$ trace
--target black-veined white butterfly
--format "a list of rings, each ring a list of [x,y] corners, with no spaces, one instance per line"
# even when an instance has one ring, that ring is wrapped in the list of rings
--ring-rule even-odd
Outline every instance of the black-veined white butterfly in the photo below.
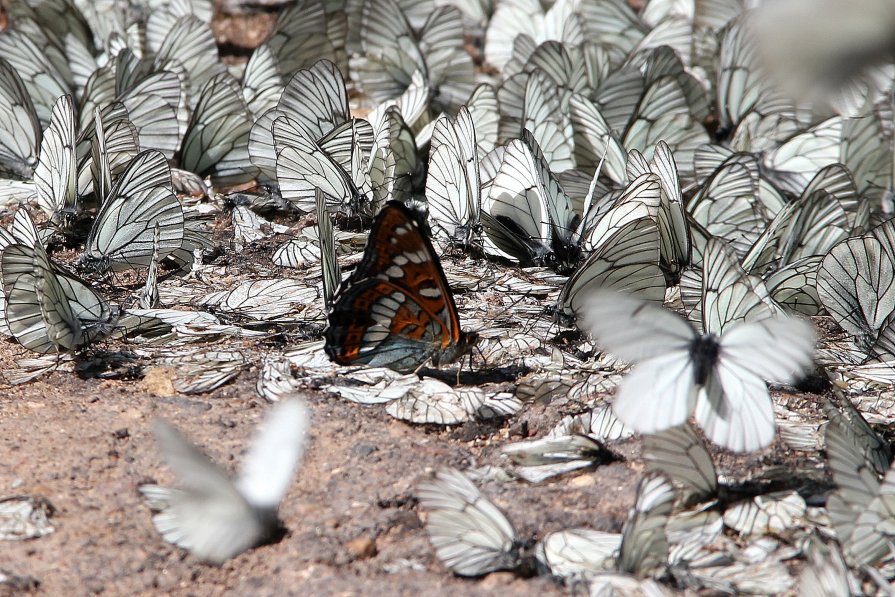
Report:
[[[416,493],[421,509],[427,514],[426,528],[437,556],[444,566],[460,576],[480,576],[496,570],[516,570],[520,565],[523,546],[513,526],[502,512],[478,490],[465,474],[455,469],[443,469],[437,472],[434,479],[418,484]]]
[[[482,220],[486,231],[496,247],[524,265],[552,265],[567,272],[576,266],[580,258],[580,240],[576,235],[581,216],[574,211],[571,200],[563,191],[549,167],[535,139],[525,130],[522,138],[511,142],[504,153],[500,168],[490,186],[482,214]]]
[[[4,247],[0,262],[5,300],[5,321],[11,335],[23,346],[36,352],[58,353],[75,351],[110,333],[113,329],[118,317],[118,308],[109,304],[85,283],[68,273],[61,271],[50,260],[39,239],[38,232],[27,213],[21,208],[14,219],[13,231],[14,243]]]
[[[703,442],[688,422],[656,433],[643,435],[643,456],[647,470],[667,475],[681,492],[680,500],[685,503],[699,502],[716,497],[719,489],[717,473],[710,455]]]
[[[201,89],[180,149],[180,167],[203,177],[210,176],[213,186],[231,186],[252,180],[258,171],[249,158],[248,148],[249,136],[253,120],[237,81],[227,73],[221,73],[207,80]]]
[[[431,140],[428,174],[426,181],[426,199],[434,237],[443,243],[459,245],[463,247],[475,247],[481,243],[481,185],[475,124],[467,107],[461,107],[455,121],[445,114],[436,121]]]
[[[250,159],[261,170],[262,174],[270,178],[276,178],[276,147],[273,132],[273,122],[281,117],[287,117],[290,128],[302,131],[306,137],[314,141],[319,141],[336,127],[349,120],[350,116],[344,79],[337,66],[330,61],[320,60],[310,67],[296,72],[279,95],[275,107],[264,112],[253,125],[250,133],[249,146]]]
[[[21,179],[30,179],[36,167],[41,136],[41,126],[33,103],[28,91],[15,68],[0,56],[0,111],[5,114],[18,114],[15,118],[5,119],[0,130],[0,172],[5,177],[13,177]]]
[[[341,269],[338,262],[335,243],[333,224],[329,214],[326,209],[326,203],[324,193],[318,189],[316,193],[316,209],[318,238],[323,278],[322,282],[324,303],[327,312],[332,308],[335,295],[341,280]]]
[[[628,177],[633,180],[642,175],[651,172],[658,177],[661,189],[660,201],[657,218],[660,242],[660,265],[665,274],[667,283],[674,284],[679,281],[682,270],[691,263],[692,245],[690,230],[683,199],[675,158],[670,148],[664,141],[660,141],[655,148],[652,161],[647,162],[641,153],[635,150],[629,151],[627,169]]]
[[[614,410],[623,423],[642,433],[654,433],[682,423],[692,414],[712,442],[738,452],[757,450],[771,444],[775,431],[773,407],[764,379],[792,381],[802,369],[811,364],[815,338],[813,327],[801,319],[777,317],[736,325],[719,336],[713,333],[700,335],[683,319],[671,312],[626,295],[615,293],[596,293],[584,308],[585,326],[602,346],[636,366],[622,382],[613,405]]]
[[[358,61],[355,73],[365,93],[375,101],[380,102],[399,97],[410,85],[414,74],[420,71],[430,92],[430,101],[436,110],[454,110],[469,97],[474,88],[473,62],[462,46],[463,26],[461,12],[452,6],[444,6],[431,11],[419,32],[412,27],[400,5],[393,0],[365,0],[362,9],[361,43],[363,48],[363,58]]]
[[[823,306],[842,328],[853,336],[859,348],[873,358],[883,359],[892,358],[895,353],[895,330],[893,326],[895,307],[895,250],[892,243],[895,238],[895,222],[890,220],[875,228],[865,235],[846,239],[834,246],[823,259],[817,272],[817,294]]]
[[[307,441],[309,418],[305,406],[295,399],[278,403],[269,410],[243,462],[239,477],[234,481],[175,428],[164,421],[157,420],[154,429],[159,448],[168,464],[180,480],[180,487],[175,489],[154,485],[143,485],[139,488],[151,509],[160,511],[152,517],[154,525],[165,540],[190,551],[197,559],[218,564],[273,537],[278,529],[277,507],[288,488]]]
[[[880,440],[861,417],[828,409],[832,416],[825,432],[825,446],[829,466],[836,488],[827,499],[827,510],[846,559],[851,565],[874,564],[892,551],[891,531],[895,522],[895,472],[879,449]]]
[[[668,545],[665,528],[676,497],[676,491],[668,478],[661,474],[648,473],[639,480],[636,501],[629,513],[623,529],[618,559],[618,570],[639,576],[661,575],[667,565]]]
[[[131,162],[112,188],[109,198],[101,205],[87,241],[85,250],[78,260],[79,265],[104,271],[108,269],[124,269],[149,266],[153,257],[155,231],[157,224],[159,228],[158,252],[161,258],[182,247],[184,235],[184,213],[179,201],[172,191],[170,169],[163,155],[159,151],[149,150],[141,153]]]
[[[50,123],[45,131],[41,141],[40,158],[34,172],[34,180],[37,193],[37,205],[49,217],[51,224],[65,228],[77,214],[78,189],[77,184],[77,169],[75,149],[75,117],[73,100],[69,94],[59,98],[53,108]]]
[[[703,333],[721,335],[729,328],[739,323],[759,320],[774,316],[780,310],[769,297],[769,292],[759,278],[746,273],[740,265],[736,254],[729,244],[718,238],[710,238],[705,246],[701,268],[688,269],[683,274],[679,284],[681,299],[690,321]]]
[[[659,265],[660,246],[659,231],[655,221],[649,217],[641,217],[632,221],[622,222],[618,227],[608,231],[590,255],[569,278],[563,287],[556,304],[556,317],[561,324],[572,325],[584,311],[593,291],[600,289],[627,293],[653,303],[661,304],[665,295],[665,279]]]

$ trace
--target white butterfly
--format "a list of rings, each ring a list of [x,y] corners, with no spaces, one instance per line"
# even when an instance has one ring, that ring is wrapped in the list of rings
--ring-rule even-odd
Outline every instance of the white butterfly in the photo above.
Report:
[[[427,512],[426,527],[432,544],[440,561],[450,570],[461,576],[479,576],[497,570],[514,570],[519,566],[521,543],[513,526],[502,512],[478,490],[465,474],[455,469],[443,469],[436,473],[435,479],[418,485],[416,494],[420,502],[420,507]]]
[[[801,369],[811,364],[815,338],[813,328],[809,323],[793,318],[771,318],[732,326],[720,336],[713,334],[700,335],[685,320],[671,312],[625,295],[597,292],[584,308],[586,327],[603,347],[636,366],[621,383],[613,408],[623,423],[642,433],[654,433],[682,423],[693,413],[711,441],[737,452],[757,450],[771,444],[775,431],[773,407],[764,379],[785,382],[792,381]]]
[[[155,423],[155,432],[159,446],[169,465],[181,479],[182,488],[174,489],[153,485],[142,485],[140,490],[152,510],[160,510],[153,518],[153,523],[165,540],[190,551],[197,559],[218,564],[270,538],[278,528],[277,507],[288,488],[295,469],[301,457],[307,436],[308,414],[303,404],[296,399],[278,403],[269,411],[243,463],[240,476],[234,481],[174,427],[160,420]]]
[[[96,268],[101,271],[109,269],[125,269],[137,266],[148,266],[151,262],[155,246],[156,226],[160,227],[158,247],[160,259],[184,245],[184,213],[180,202],[172,191],[170,169],[163,155],[154,149],[139,153],[117,180],[107,199],[101,206],[87,240],[85,252],[78,259],[77,265]]]

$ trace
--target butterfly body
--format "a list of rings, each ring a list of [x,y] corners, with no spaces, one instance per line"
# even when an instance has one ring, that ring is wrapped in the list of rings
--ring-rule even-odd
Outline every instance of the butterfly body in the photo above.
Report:
[[[721,345],[717,336],[713,334],[707,334],[694,338],[690,345],[690,355],[693,362],[694,374],[694,384],[701,386],[705,385],[710,375],[718,360],[721,350]]]
[[[623,423],[642,433],[652,434],[682,423],[692,414],[712,442],[734,451],[743,452],[765,448],[773,441],[775,433],[773,404],[764,379],[789,382],[811,362],[814,345],[814,332],[811,325],[797,318],[773,317],[735,323],[720,333],[700,334],[685,320],[676,314],[627,295],[596,291],[585,308],[586,324],[602,346],[635,366],[620,386],[613,405],[614,412]]]
[[[342,364],[363,363],[375,366],[385,366],[399,371],[412,370],[428,361],[437,366],[454,361],[466,353],[476,340],[476,335],[461,330],[455,304],[445,277],[431,244],[410,210],[400,202],[391,201],[385,205],[374,223],[363,259],[349,280],[342,285],[336,297],[326,334],[326,353],[335,361]]]

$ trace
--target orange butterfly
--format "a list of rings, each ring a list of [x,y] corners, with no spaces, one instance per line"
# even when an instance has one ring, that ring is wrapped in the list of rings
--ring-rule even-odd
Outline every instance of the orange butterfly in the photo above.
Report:
[[[402,202],[390,201],[380,211],[373,224],[363,259],[350,278],[340,286],[329,318],[325,350],[332,360],[341,364],[360,363],[391,368],[398,371],[411,371],[430,360],[436,366],[454,361],[466,353],[477,340],[477,334],[461,331],[455,302],[437,256],[411,211]]]

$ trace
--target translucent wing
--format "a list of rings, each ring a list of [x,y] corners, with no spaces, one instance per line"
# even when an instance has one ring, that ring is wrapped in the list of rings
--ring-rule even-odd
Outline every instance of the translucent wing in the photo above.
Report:
[[[609,234],[572,275],[563,287],[557,302],[557,312],[565,321],[574,321],[583,310],[588,298],[597,289],[614,290],[631,294],[651,303],[661,304],[665,294],[664,278],[659,267],[659,240],[658,229],[654,221],[647,217],[623,224]]]
[[[430,162],[426,184],[426,194],[430,216],[434,221],[436,235],[444,236],[444,240],[453,240],[468,244],[474,240],[476,228],[479,224],[481,205],[480,173],[475,126],[469,111],[462,106],[455,122],[445,115],[439,118],[433,131],[430,153]]]
[[[644,576],[666,566],[668,554],[668,543],[665,533],[665,529],[676,495],[673,485],[665,476],[653,473],[643,476],[638,485],[635,505],[630,511],[623,529],[618,561],[619,569],[640,576]]]
[[[889,551],[886,541],[878,528],[879,516],[870,508],[880,492],[881,484],[876,468],[878,464],[867,458],[869,453],[861,435],[850,430],[845,418],[833,418],[826,428],[825,443],[829,467],[837,489],[827,499],[827,508],[831,521],[848,560],[854,564],[874,563]]]
[[[289,81],[277,105],[278,109],[291,118],[301,130],[305,132],[310,139],[318,140],[349,119],[347,94],[342,74],[336,65],[327,60],[320,60],[311,67],[297,71]]]
[[[181,205],[171,189],[170,170],[164,157],[159,151],[149,150],[138,155],[125,170],[110,193],[110,197],[101,207],[88,238],[85,252],[80,259],[83,264],[97,264],[101,268],[110,267],[122,269],[137,266],[148,266],[151,261],[154,249],[155,226],[159,226],[159,254],[163,257],[180,248],[184,234],[184,217]]]
[[[236,483],[241,494],[253,507],[275,509],[286,492],[302,455],[308,437],[309,418],[307,410],[299,400],[289,400],[275,404],[267,414],[243,462],[239,478]]]
[[[76,315],[43,250],[14,243],[4,249],[0,263],[6,300],[5,317],[10,332],[17,341],[25,347],[36,352],[68,352],[81,347],[86,341],[80,321]]]
[[[752,176],[748,168],[738,162],[728,162],[719,167],[687,205],[690,215],[711,234],[728,240],[739,254],[745,254],[753,245],[766,224],[764,213],[756,205],[754,198],[756,191]]]
[[[202,176],[210,176],[214,185],[229,186],[252,180],[257,170],[249,159],[248,142],[253,118],[247,107],[238,83],[226,72],[210,78],[202,88],[198,101],[183,139],[180,152],[180,163],[182,168]]]
[[[314,189],[319,188],[329,197],[335,209],[346,211],[356,210],[362,202],[362,193],[349,173],[322,147],[291,127],[288,117],[279,117],[273,124],[274,138],[277,144],[277,177],[283,197],[294,204],[301,210],[311,212],[314,208]],[[351,136],[351,128],[349,123],[348,127],[331,133]],[[349,147],[354,147],[349,140]]]
[[[817,273],[817,293],[824,307],[843,329],[856,337],[867,351],[873,346],[884,320],[895,308],[895,267],[878,239],[869,235],[864,237],[850,238],[836,245],[824,259]]]
[[[332,221],[326,209],[325,195],[318,189],[316,193],[317,222],[319,243],[323,273],[323,281],[324,303],[327,310],[332,309],[334,297],[341,280],[341,270],[337,258]]]
[[[480,576],[492,571],[516,568],[519,557],[518,550],[519,546],[515,530],[500,510],[480,492],[463,473],[454,469],[441,469],[434,480],[418,484],[416,493],[420,506],[427,514],[426,526],[432,544],[440,561],[456,574],[464,576]]]
[[[660,141],[655,148],[653,160],[649,164],[650,170],[658,176],[662,190],[662,200],[658,214],[661,249],[660,255],[662,267],[670,283],[678,282],[682,268],[690,264],[691,256],[691,238],[689,224],[686,217],[675,158],[665,141]]]
[[[17,116],[5,119],[0,127],[0,171],[6,176],[12,176],[23,179],[30,179],[36,165],[41,134],[41,125],[30,96],[16,69],[4,59],[0,58],[0,112]]]
[[[709,499],[717,495],[718,487],[717,474],[710,455],[703,442],[688,423],[654,434],[643,436],[644,448],[643,454],[647,471],[666,474],[678,486],[682,488],[682,501],[693,502]]]
[[[270,109],[275,107],[280,99],[283,91],[284,81],[277,67],[276,60],[269,46],[261,43],[253,52],[246,65],[241,82],[243,97],[250,112],[257,118]]]
[[[34,173],[34,180],[37,191],[37,199],[38,205],[52,221],[61,218],[63,213],[73,214],[77,201],[77,170],[75,160],[75,120],[73,100],[69,94],[58,99],[52,111],[50,124],[44,134],[41,144],[40,159]]]
[[[733,325],[745,321],[753,321],[773,316],[776,311],[769,305],[768,292],[759,281],[744,272],[732,248],[721,239],[711,238],[706,245],[703,255],[701,280],[696,272],[689,270],[680,278],[681,297],[690,318],[704,333],[722,334]]]
[[[191,99],[200,96],[202,90],[211,79],[226,72],[226,67],[220,60],[210,23],[189,13],[178,18],[172,23],[155,55],[154,62],[159,69],[174,70],[181,68],[187,73],[187,94]]]

